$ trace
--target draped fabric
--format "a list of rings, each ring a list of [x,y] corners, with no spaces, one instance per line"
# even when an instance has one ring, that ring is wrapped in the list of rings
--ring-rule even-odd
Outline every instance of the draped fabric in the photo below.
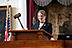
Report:
[[[35,3],[40,6],[46,6],[53,0],[34,0]]]
[[[33,23],[34,11],[34,5],[33,0],[29,0],[29,15],[28,26],[29,29],[32,27]]]
[[[59,3],[66,6],[72,4],[72,0],[57,0]]]
[[[34,2],[38,5],[44,7],[42,6],[46,6],[50,4],[51,1],[52,3],[52,0],[34,0]],[[72,0],[56,0],[61,4],[67,6],[71,4],[72,4]]]

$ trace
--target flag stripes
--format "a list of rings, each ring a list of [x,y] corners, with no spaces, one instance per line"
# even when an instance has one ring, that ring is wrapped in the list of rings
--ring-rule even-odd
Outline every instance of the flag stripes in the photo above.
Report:
[[[5,28],[5,41],[11,41],[11,33],[9,32],[10,30],[10,20],[9,9],[9,5],[7,5],[7,9],[6,16]]]

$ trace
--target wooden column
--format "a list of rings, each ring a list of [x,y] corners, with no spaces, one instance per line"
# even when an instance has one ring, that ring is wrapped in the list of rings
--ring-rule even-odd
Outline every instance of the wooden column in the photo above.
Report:
[[[39,32],[37,33],[38,35],[38,40],[42,40],[42,38],[43,32]]]
[[[13,37],[13,41],[15,41],[15,39],[16,33],[12,33]]]

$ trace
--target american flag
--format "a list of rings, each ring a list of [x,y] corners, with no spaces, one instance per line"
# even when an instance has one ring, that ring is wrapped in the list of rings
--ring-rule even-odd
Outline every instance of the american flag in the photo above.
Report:
[[[5,41],[11,41],[11,32],[9,32],[10,30],[10,19],[9,10],[9,6],[7,4],[7,10],[6,15],[7,13],[6,17],[5,28]]]

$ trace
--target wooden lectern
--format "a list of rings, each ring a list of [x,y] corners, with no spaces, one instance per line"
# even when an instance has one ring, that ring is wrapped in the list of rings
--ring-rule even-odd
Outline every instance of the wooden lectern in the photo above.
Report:
[[[20,40],[50,40],[51,37],[53,37],[51,34],[42,29],[38,30],[38,29],[34,30],[10,30],[11,34],[12,32],[13,37],[13,41]]]

